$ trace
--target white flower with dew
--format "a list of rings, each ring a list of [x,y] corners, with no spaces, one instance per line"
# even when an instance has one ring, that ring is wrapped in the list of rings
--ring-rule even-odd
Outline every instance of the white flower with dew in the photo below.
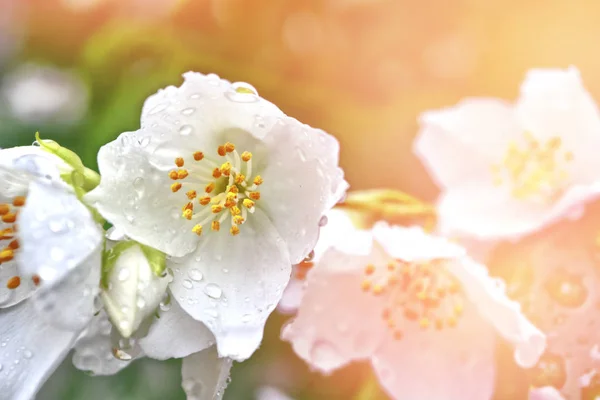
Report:
[[[98,160],[103,182],[87,198],[106,219],[132,239],[166,253],[169,257],[168,266],[174,271],[174,281],[169,285],[174,298],[194,319],[204,322],[215,335],[220,356],[241,360],[248,358],[260,344],[266,319],[279,300],[290,276],[291,265],[299,263],[314,249],[322,215],[337,203],[347,188],[338,161],[339,146],[334,138],[284,115],[276,106],[258,96],[254,87],[244,83],[230,83],[213,75],[186,73],[181,87],[168,87],[147,99],[142,113],[141,130],[125,133],[101,149]]]
[[[515,346],[515,360],[523,367],[532,367],[545,349],[545,336],[521,314],[518,304],[507,298],[501,285],[487,274],[485,267],[471,260],[462,248],[443,239],[426,234],[419,228],[395,227],[379,222],[365,239],[354,236],[359,242],[366,240],[358,248],[371,247],[367,254],[353,254],[349,245],[345,252],[333,247],[326,251],[308,274],[306,290],[297,315],[282,331],[282,338],[290,342],[298,355],[320,372],[329,373],[352,361],[369,359],[382,385],[392,398],[411,398],[480,399],[491,398],[494,388],[494,361],[495,335],[499,334]],[[341,241],[348,232],[346,228],[338,233]]]
[[[69,167],[58,158],[36,147],[31,146],[0,150],[0,344],[0,391],[12,399],[30,399],[68,352],[81,331],[93,315],[93,305],[100,277],[100,248],[102,233],[88,210],[59,178],[61,174],[69,171]]]
[[[420,119],[421,129],[415,143],[415,150],[442,191],[438,206],[439,227],[443,234],[466,236],[486,240],[518,238],[536,231],[565,217],[578,217],[586,203],[597,198],[600,193],[600,160],[597,156],[597,150],[600,146],[600,117],[596,104],[583,86],[578,70],[573,67],[565,70],[551,69],[534,69],[528,73],[521,87],[521,95],[514,105],[498,99],[486,98],[465,99],[454,107],[423,113]]]

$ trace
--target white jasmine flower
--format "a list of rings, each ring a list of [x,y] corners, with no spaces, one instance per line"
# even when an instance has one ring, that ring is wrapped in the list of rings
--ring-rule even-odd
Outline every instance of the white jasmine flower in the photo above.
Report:
[[[255,89],[248,84],[227,82],[214,75],[187,73],[181,88],[169,87],[150,97],[143,106],[141,130],[125,133],[101,149],[98,160],[102,178],[101,185],[87,196],[105,218],[132,239],[166,253],[169,257],[168,264],[175,276],[169,288],[178,304],[195,319],[204,322],[216,336],[219,355],[240,360],[248,358],[260,344],[265,320],[278,302],[289,279],[292,264],[300,263],[316,245],[321,217],[341,198],[347,187],[338,164],[338,143],[334,138],[284,115],[277,107],[258,96]]]
[[[444,234],[469,236],[479,239],[496,239],[517,238],[536,231],[564,217],[577,216],[585,203],[598,197],[600,190],[600,162],[596,152],[600,145],[600,116],[595,102],[583,86],[578,70],[572,67],[566,70],[530,70],[521,88],[520,97],[514,105],[497,99],[485,98],[464,100],[454,107],[424,113],[420,118],[422,129],[416,141],[415,150],[443,191],[438,206],[440,229]]]
[[[305,293],[296,318],[282,330],[283,339],[291,342],[295,352],[317,370],[328,373],[354,360],[370,359],[381,384],[392,398],[429,399],[490,399],[494,389],[494,360],[495,334],[499,334],[515,345],[515,359],[521,366],[529,367],[535,364],[545,348],[545,336],[521,314],[518,304],[507,298],[499,282],[489,276],[485,267],[471,260],[462,248],[443,239],[427,235],[419,228],[399,228],[379,222],[367,236],[349,234],[346,225],[338,233],[338,242],[346,241],[344,252],[335,246],[325,252],[308,274]]]

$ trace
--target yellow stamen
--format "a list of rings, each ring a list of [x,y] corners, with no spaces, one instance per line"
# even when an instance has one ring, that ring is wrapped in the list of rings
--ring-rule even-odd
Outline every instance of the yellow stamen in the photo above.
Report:
[[[223,206],[219,205],[212,205],[212,213],[217,214],[223,211]]]
[[[241,155],[241,159],[245,162],[247,162],[252,159],[252,153],[248,152],[249,151],[244,151]]]
[[[177,192],[181,189],[182,185],[182,184],[178,182],[173,184],[172,183],[171,188],[172,192]]]
[[[176,180],[179,179],[178,172],[175,170],[173,170],[169,172],[169,176],[172,180]]]
[[[229,177],[231,173],[232,166],[230,162],[226,162],[221,165],[220,170],[223,175],[227,177]]]
[[[427,329],[430,325],[430,320],[428,319],[429,318],[423,317],[419,320],[419,324],[422,329]]]
[[[219,146],[217,150],[217,152],[219,155],[220,156],[224,156],[226,155],[226,151],[225,146]]]
[[[212,199],[208,196],[206,196],[199,199],[199,203],[203,206],[205,206],[209,204],[211,200]]]
[[[17,217],[15,213],[8,213],[2,216],[2,221],[5,223],[13,223],[16,221]]]
[[[3,216],[9,213],[10,211],[10,206],[7,204],[0,204],[0,216]]]
[[[219,221],[213,221],[211,225],[211,229],[214,231],[219,231],[220,229],[220,225]]]
[[[40,282],[41,282],[41,278],[37,275],[33,275],[32,278],[32,280],[35,286],[39,286]]]
[[[14,239],[16,240],[11,241],[8,246],[9,249],[16,250],[20,247],[18,240]]]
[[[247,198],[245,198],[242,203],[244,204],[242,205],[248,209],[249,209],[253,208],[255,205],[255,203],[251,200]]]
[[[243,217],[239,215],[237,215],[233,217],[233,221],[236,225],[240,225],[244,223],[245,221]]]
[[[384,287],[381,285],[377,284],[373,286],[373,294],[378,295],[382,294],[384,290]]]
[[[190,209],[186,209],[183,213],[182,215],[185,219],[190,220],[191,220],[193,215],[193,211]]]
[[[235,146],[234,144],[230,142],[226,142],[224,146],[226,152],[229,153],[233,152],[235,150]]]
[[[240,174],[236,176],[234,182],[239,185],[246,181],[246,177],[242,174]]]
[[[212,183],[207,184],[205,188],[205,192],[207,193],[211,193],[215,188],[215,184],[214,182],[210,182]]]
[[[178,177],[178,179],[185,179],[189,174],[188,170],[184,169],[181,169],[177,171]]]
[[[262,184],[263,182],[262,176],[258,175],[254,178],[253,183],[258,186]]]
[[[372,275],[375,271],[375,266],[371,264],[370,264],[365,267],[365,274],[368,275]]]
[[[250,199],[257,201],[260,200],[261,196],[260,192],[250,192],[248,195]]]
[[[2,263],[10,261],[14,258],[14,254],[13,250],[9,248],[6,248],[1,251],[0,252],[0,263]]]
[[[186,195],[187,196],[189,200],[194,200],[197,196],[197,192],[195,190],[191,190],[187,192]]]
[[[193,157],[195,161],[201,161],[204,157],[204,156],[203,152],[199,151],[193,153]]]
[[[222,175],[222,174],[219,168],[215,168],[213,171],[212,176],[216,179],[220,178]]]
[[[16,207],[21,207],[25,205],[26,199],[24,196],[18,196],[13,199],[13,205]]]
[[[19,276],[12,276],[7,282],[6,288],[13,290],[19,287],[21,282],[21,280]]]
[[[196,225],[192,228],[192,232],[198,235],[198,236],[202,235],[202,227],[199,223],[198,225]]]
[[[240,215],[241,213],[241,211],[238,206],[235,206],[230,208],[230,212],[232,216]]]
[[[235,193],[235,194],[239,193],[239,190],[237,186],[236,185],[232,185],[227,188],[227,192],[231,193]]]
[[[180,168],[184,166],[184,159],[180,157],[179,157],[175,159],[175,162],[176,166]]]
[[[363,280],[361,284],[361,289],[366,292],[370,290],[371,286],[371,282],[368,280]]]
[[[238,226],[237,225],[233,225],[230,230],[231,235],[234,236],[238,235],[240,232],[240,230]]]

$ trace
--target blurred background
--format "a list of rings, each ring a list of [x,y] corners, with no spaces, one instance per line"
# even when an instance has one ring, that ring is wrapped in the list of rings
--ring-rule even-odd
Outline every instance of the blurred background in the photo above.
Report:
[[[420,0],[0,0],[0,147],[31,144],[36,131],[78,152],[88,166],[95,167],[97,149],[124,131],[137,129],[143,100],[163,86],[180,84],[184,71],[214,72],[231,81],[248,81],[286,113],[337,136],[342,145],[341,162],[353,189],[394,187],[429,200],[434,199],[437,191],[411,152],[411,142],[418,129],[417,117],[423,110],[455,104],[461,97],[486,95],[514,99],[527,68],[579,66],[588,89],[598,98],[600,91],[600,52],[594,51],[600,32],[600,3],[596,0]],[[296,399],[349,399],[369,377],[368,366],[352,366],[327,379],[312,373],[292,353],[288,344],[278,341],[279,330],[288,317],[274,314],[269,321],[263,346],[250,361],[236,366],[225,399],[277,399],[265,385],[276,387]],[[140,361],[113,378],[92,378],[73,369],[68,359],[42,391],[39,399],[182,399],[179,361],[163,363]],[[498,399],[524,398],[527,384],[514,373],[501,371]]]

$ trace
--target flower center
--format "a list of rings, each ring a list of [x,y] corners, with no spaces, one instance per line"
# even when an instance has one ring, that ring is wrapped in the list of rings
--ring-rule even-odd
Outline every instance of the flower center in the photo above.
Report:
[[[366,278],[361,282],[362,290],[377,296],[387,296],[387,306],[383,309],[382,317],[393,334],[394,338],[400,340],[403,336],[403,332],[398,328],[404,320],[418,323],[421,329],[433,328],[440,330],[446,327],[455,327],[463,311],[463,297],[459,282],[443,268],[433,263],[407,263],[400,260],[395,260],[382,267],[378,267],[372,264],[366,266],[364,271]]]
[[[169,177],[176,182],[171,185],[171,191],[175,193],[180,192],[184,193],[187,199],[182,209],[182,217],[188,220],[198,221],[191,231],[201,236],[205,226],[210,225],[211,231],[219,231],[223,223],[230,219],[231,223],[230,232],[234,236],[240,233],[240,226],[246,222],[248,215],[255,212],[255,205],[261,196],[257,189],[264,182],[260,175],[252,176],[252,153],[245,151],[241,154],[238,153],[234,144],[229,142],[218,147],[217,154],[221,159],[208,157],[201,151],[194,152],[187,160],[182,157],[175,158],[175,164],[177,168],[169,171]]]
[[[17,251],[20,246],[16,236],[17,227],[18,209],[24,206],[26,198],[23,196],[18,196],[13,199],[12,204],[6,203],[0,203],[0,214],[2,225],[0,232],[0,265],[7,263],[13,260]],[[6,283],[6,288],[13,290],[18,288],[21,283],[21,276],[13,276],[8,279]],[[40,279],[36,274],[31,278],[36,286],[40,283]]]
[[[565,164],[572,161],[574,157],[573,152],[563,150],[561,138],[557,136],[551,138],[545,142],[541,143],[528,132],[523,132],[525,144],[521,145],[515,141],[510,142],[501,164],[492,164],[493,181],[496,186],[508,185],[514,198],[521,200],[537,199],[543,202],[552,201],[562,190],[568,178],[568,171],[564,168]]]

